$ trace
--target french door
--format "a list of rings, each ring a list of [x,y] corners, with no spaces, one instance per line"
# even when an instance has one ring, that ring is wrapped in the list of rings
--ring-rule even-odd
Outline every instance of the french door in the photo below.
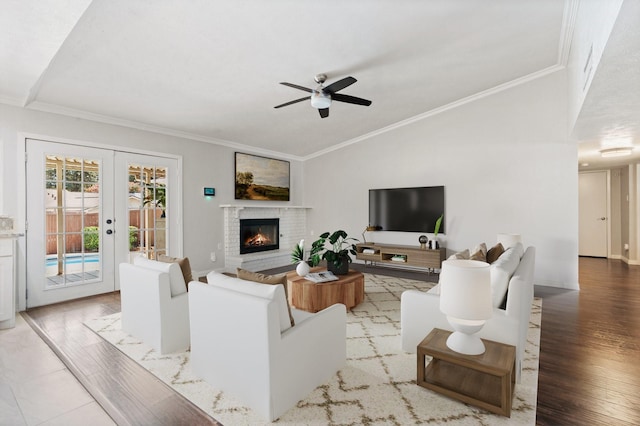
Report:
[[[176,237],[178,226],[172,226],[171,218],[178,219],[177,210],[168,202],[177,187],[177,159],[135,154],[105,149],[37,140],[27,140],[27,308],[118,290],[119,286],[117,275],[117,264],[130,261],[134,255],[144,255],[150,258],[166,253],[173,247],[173,255],[181,254]]]

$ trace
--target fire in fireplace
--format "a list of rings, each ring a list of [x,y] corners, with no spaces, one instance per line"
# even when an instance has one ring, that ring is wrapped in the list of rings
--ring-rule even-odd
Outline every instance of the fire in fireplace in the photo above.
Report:
[[[240,254],[244,254],[279,249],[279,218],[273,219],[240,219]]]

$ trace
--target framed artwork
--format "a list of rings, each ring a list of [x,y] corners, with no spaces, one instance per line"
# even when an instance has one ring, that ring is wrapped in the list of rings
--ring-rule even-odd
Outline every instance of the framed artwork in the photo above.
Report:
[[[271,158],[235,152],[235,199],[240,200],[290,201],[290,162]]]

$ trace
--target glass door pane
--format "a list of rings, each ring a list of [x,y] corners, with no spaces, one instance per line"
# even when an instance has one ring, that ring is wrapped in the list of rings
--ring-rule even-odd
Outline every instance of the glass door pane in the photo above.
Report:
[[[85,284],[100,280],[102,275],[100,248],[101,242],[98,230],[100,206],[100,192],[101,162],[97,159],[63,156],[48,154],[45,158],[45,221],[44,238],[46,242],[45,275],[46,279],[44,288],[48,289]]]
[[[150,259],[157,259],[157,256],[167,254],[168,250],[167,243],[168,228],[167,223],[168,216],[167,191],[167,168],[150,164],[128,163],[128,178],[129,198],[128,209],[129,231],[129,244],[130,256],[143,255]]]

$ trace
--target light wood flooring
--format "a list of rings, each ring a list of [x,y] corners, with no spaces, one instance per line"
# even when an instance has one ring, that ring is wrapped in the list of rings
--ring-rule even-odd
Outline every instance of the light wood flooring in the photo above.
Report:
[[[536,286],[536,295],[543,298],[540,364],[537,411],[537,424],[545,425],[639,425],[640,419],[640,267],[627,265],[616,260],[580,258],[580,292]],[[81,324],[86,320],[120,311],[120,301],[118,292],[30,310],[24,316],[117,424],[189,425],[216,424],[212,419]],[[368,266],[367,272],[425,278],[423,274],[374,269]]]

